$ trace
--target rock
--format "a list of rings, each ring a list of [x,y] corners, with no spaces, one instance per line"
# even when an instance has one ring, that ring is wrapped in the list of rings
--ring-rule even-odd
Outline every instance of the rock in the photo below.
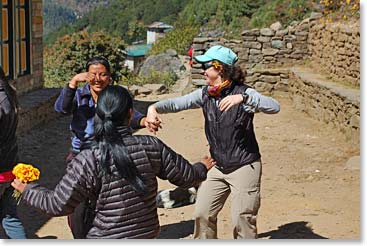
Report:
[[[260,33],[259,29],[253,29],[249,30],[246,30],[241,33],[242,36],[259,36],[260,34]]]
[[[273,36],[275,32],[271,29],[269,28],[264,28],[260,29],[260,34],[264,36]]]
[[[285,30],[277,30],[275,35],[278,36],[282,37],[288,34],[289,30],[287,29],[283,29]]]
[[[143,87],[147,89],[152,91],[152,94],[157,95],[163,94],[167,92],[168,91],[167,87],[163,84],[145,84]]]
[[[323,16],[322,13],[316,12],[311,12],[310,17],[310,21],[318,19],[322,17]]]
[[[143,94],[144,95],[148,95],[152,93],[152,90],[146,88],[141,86],[133,85],[128,89],[132,92],[134,91],[136,94],[134,95],[139,95]]]
[[[284,41],[277,40],[273,40],[271,43],[271,46],[274,48],[279,48],[277,49],[282,48],[286,45],[285,44]]]
[[[244,42],[244,44],[243,44],[245,48],[256,49],[261,49],[262,46],[260,42]]]
[[[360,170],[360,156],[355,156],[351,157],[347,162],[345,166],[347,168],[345,169],[352,170]]]
[[[165,53],[172,57],[178,57],[177,51],[173,49],[167,49]]]
[[[172,72],[178,75],[180,71],[185,70],[185,67],[181,60],[177,57],[173,56],[170,56],[174,53],[173,50],[167,52],[171,53],[169,54],[165,53],[165,54],[152,55],[148,57],[142,65],[142,66],[139,71],[139,75],[148,76],[155,72],[160,72],[158,73],[165,72]]]
[[[270,29],[275,30],[273,31],[277,31],[283,28],[281,23],[279,21],[277,22],[276,22],[270,25]]]
[[[278,53],[279,51],[278,49],[274,49],[271,48],[267,49],[263,49],[262,51],[263,55],[270,56],[272,56]]]

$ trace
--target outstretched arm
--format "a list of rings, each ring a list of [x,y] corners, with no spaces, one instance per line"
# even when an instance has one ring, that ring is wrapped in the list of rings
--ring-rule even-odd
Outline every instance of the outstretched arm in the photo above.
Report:
[[[77,156],[67,167],[65,174],[53,191],[41,186],[36,182],[28,184],[24,184],[16,179],[11,183],[13,187],[22,193],[22,199],[29,205],[34,207],[51,216],[63,216],[71,213],[79,203],[86,199],[91,197],[91,194],[89,190],[91,186],[97,182],[91,181],[97,175],[93,164]]]
[[[159,118],[159,113],[169,113],[178,112],[184,110],[198,108],[202,107],[202,89],[198,89],[184,96],[163,100],[158,102],[150,106],[149,106],[147,114],[146,122],[147,128],[152,132],[156,132],[150,127],[158,124],[159,126],[162,121],[160,117]]]
[[[179,186],[183,188],[187,188],[198,185],[201,182],[205,180],[207,175],[207,171],[213,167],[217,163],[211,157],[205,156],[198,163],[192,164],[182,156],[176,152],[159,140],[158,139],[158,143],[162,145],[161,154],[160,171],[158,177],[165,180],[167,179],[173,184]]]

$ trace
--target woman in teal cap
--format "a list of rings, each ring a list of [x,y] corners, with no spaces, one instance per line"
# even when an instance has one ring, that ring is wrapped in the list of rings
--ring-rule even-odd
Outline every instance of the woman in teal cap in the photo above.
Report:
[[[257,232],[256,219],[260,205],[260,185],[262,169],[261,157],[253,126],[254,113],[261,112],[272,114],[278,113],[280,109],[279,103],[272,98],[262,95],[244,83],[245,73],[239,66],[235,66],[238,57],[231,49],[218,45],[210,48],[202,55],[196,56],[195,60],[202,64],[207,86],[184,96],[160,101],[148,107],[147,124],[155,124],[162,121],[158,113],[166,113],[202,107],[205,119],[205,133],[209,143],[211,156],[216,162],[216,166],[209,171],[207,179],[199,187],[195,208],[195,225],[194,238],[217,238],[217,217],[230,193],[232,193],[232,204],[231,208],[234,239],[252,239],[257,238]]]

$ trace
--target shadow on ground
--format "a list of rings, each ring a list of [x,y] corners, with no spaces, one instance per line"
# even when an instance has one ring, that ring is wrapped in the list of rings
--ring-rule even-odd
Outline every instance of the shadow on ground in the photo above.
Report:
[[[294,222],[286,224],[279,226],[277,230],[268,231],[268,232],[261,233],[257,236],[260,238],[279,239],[327,239],[327,238],[317,234],[315,234],[309,226],[307,226],[308,223],[304,221],[300,221],[298,222]]]
[[[194,229],[194,223],[193,219],[188,221],[183,221],[176,223],[161,226],[161,231],[157,239],[175,239],[184,238],[188,236],[193,233]]]

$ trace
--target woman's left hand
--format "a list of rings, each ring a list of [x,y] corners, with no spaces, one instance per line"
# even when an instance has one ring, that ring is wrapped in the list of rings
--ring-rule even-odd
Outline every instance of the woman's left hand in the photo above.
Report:
[[[14,179],[12,183],[11,182],[12,187],[21,193],[23,193],[25,188],[26,188],[27,184],[22,183],[19,179]]]
[[[237,104],[242,103],[243,99],[243,96],[241,94],[237,94],[235,95],[231,95],[227,96],[220,101],[219,106],[219,108],[222,112],[223,110],[225,111],[229,110],[231,107]]]

